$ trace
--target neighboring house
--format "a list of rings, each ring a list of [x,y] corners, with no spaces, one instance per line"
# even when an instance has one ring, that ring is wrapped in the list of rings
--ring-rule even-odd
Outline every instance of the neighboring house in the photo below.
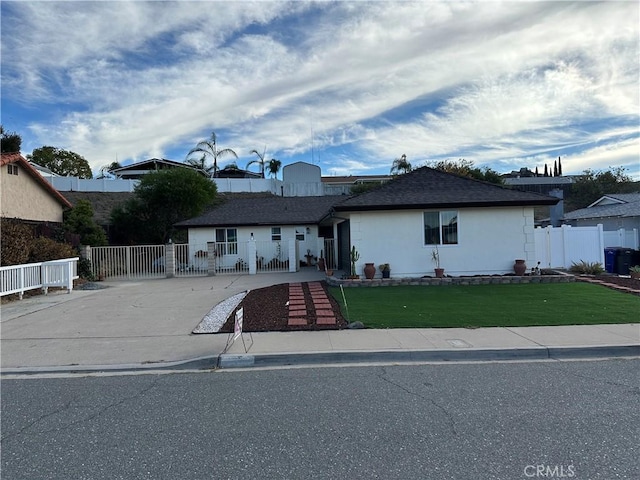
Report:
[[[62,223],[64,210],[71,207],[69,201],[64,197],[48,182],[42,176],[20,153],[1,153],[0,158],[0,185],[1,199],[0,204],[1,210],[0,215],[4,218],[16,218],[29,223]]]
[[[563,218],[564,222],[573,226],[595,226],[602,223],[604,231],[611,231],[621,229],[640,229],[640,192],[637,193],[617,194],[609,194],[605,195],[585,208],[566,213]]]
[[[337,195],[342,194],[351,194],[352,187],[363,184],[370,184],[377,185],[391,180],[394,177],[390,175],[351,175],[347,176],[323,176],[321,180],[324,187],[325,194],[333,194]]]
[[[349,270],[349,251],[353,245],[361,256],[355,268],[360,276],[365,263],[389,263],[394,276],[417,277],[433,274],[432,252],[438,246],[441,266],[450,275],[502,274],[512,272],[515,259],[523,259],[532,264],[535,259],[533,207],[557,204],[558,199],[533,193],[519,191],[423,167],[389,181],[377,189],[358,196],[286,197],[250,198],[232,200],[202,216],[179,223],[180,227],[189,228],[189,242],[229,242],[230,235],[237,242],[247,241],[251,236],[262,241],[276,240],[281,241],[297,238],[302,242],[298,252],[304,253],[308,247],[314,255],[318,254],[316,245],[324,245],[318,238],[333,238],[339,268]]]
[[[207,173],[187,163],[164,159],[153,158],[112,170],[111,173],[118,178],[123,179],[132,179],[136,180],[148,173],[173,168],[188,168],[200,172],[204,175]]]

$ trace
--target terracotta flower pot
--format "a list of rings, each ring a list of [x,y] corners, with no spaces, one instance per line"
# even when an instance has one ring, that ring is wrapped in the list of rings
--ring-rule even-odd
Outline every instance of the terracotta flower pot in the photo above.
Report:
[[[525,260],[520,259],[516,259],[513,267],[516,275],[520,276],[524,275],[527,270],[527,267],[525,263]]]
[[[366,280],[367,279],[373,279],[375,275],[376,269],[374,265],[374,263],[365,263],[364,272]]]
[[[442,268],[436,268],[435,270],[435,274],[436,278],[443,278],[444,276],[444,269]]]

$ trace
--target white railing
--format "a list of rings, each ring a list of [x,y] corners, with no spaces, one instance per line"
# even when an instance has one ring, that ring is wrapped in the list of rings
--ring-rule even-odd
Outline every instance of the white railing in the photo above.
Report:
[[[206,276],[208,273],[208,259],[207,244],[174,244],[175,265],[174,266],[174,275],[179,276]]]
[[[93,274],[100,280],[106,279],[161,278],[165,276],[165,245],[143,245],[141,246],[122,246],[92,247],[90,257]]]
[[[99,280],[108,279],[123,280],[127,279],[154,278],[177,276],[203,276],[220,273],[245,274],[254,274],[260,272],[296,272],[298,262],[296,241],[292,239],[275,242],[270,241],[260,242],[253,241],[243,242],[212,242],[205,244],[180,244],[133,246],[91,247],[87,250],[92,266],[92,271]]]
[[[78,257],[70,258],[51,261],[11,266],[0,267],[0,296],[18,293],[21,300],[24,292],[40,288],[47,294],[49,288],[54,287],[66,288],[70,294],[73,289],[73,280],[78,279],[77,270]]]
[[[290,267],[289,241],[255,241],[256,255],[256,268],[257,272],[288,272]]]

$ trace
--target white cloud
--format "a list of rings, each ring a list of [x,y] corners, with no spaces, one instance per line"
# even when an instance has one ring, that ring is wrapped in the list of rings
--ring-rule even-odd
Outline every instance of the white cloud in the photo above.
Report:
[[[312,130],[316,152],[332,147],[319,157],[334,173],[387,171],[393,159],[405,152],[414,165],[431,158],[464,156],[480,164],[502,165],[579,146],[591,149],[596,137],[607,140],[612,160],[621,147],[608,122],[617,118],[639,118],[637,3],[590,3],[346,2],[329,3],[239,2],[86,2],[80,9],[71,2],[10,3],[16,25],[8,25],[3,5],[3,89],[16,95],[19,84],[23,102],[81,105],[62,112],[51,121],[31,124],[38,141],[81,152],[96,167],[112,161],[116,156],[135,159],[187,150],[212,129],[226,131],[222,143],[242,154],[266,144],[269,151],[288,157],[310,149]],[[597,164],[603,154],[582,155],[581,161]],[[34,32],[27,38],[14,34],[19,31]]]

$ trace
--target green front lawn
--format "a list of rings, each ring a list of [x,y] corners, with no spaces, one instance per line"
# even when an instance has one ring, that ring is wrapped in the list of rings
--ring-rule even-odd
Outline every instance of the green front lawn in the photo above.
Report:
[[[473,286],[412,286],[344,288],[348,309],[344,305],[340,288],[334,286],[329,290],[341,306],[344,317],[349,321],[361,321],[369,328],[474,327],[507,326],[561,325],[614,323],[632,323],[640,321],[640,297],[615,291],[601,286],[583,283],[555,283],[549,284],[481,285]]]

